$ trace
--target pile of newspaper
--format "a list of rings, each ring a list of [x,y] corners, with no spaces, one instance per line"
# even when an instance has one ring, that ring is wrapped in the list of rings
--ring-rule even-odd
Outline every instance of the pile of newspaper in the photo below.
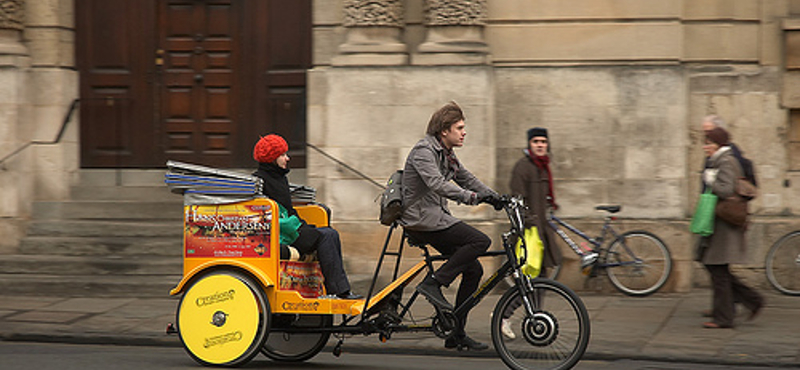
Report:
[[[165,182],[173,193],[182,194],[186,196],[191,196],[196,199],[200,197],[222,197],[251,198],[262,194],[262,180],[256,176],[235,171],[218,169],[199,165],[173,161],[167,161],[168,170],[165,176]],[[315,201],[316,192],[314,188],[302,185],[290,184],[290,191],[292,195],[292,200],[296,202],[309,203]]]
[[[174,161],[167,161],[168,171],[165,175],[165,182],[173,193],[184,194],[231,195],[253,195],[260,194],[262,190],[262,180],[255,176],[227,170],[222,170],[204,166]]]

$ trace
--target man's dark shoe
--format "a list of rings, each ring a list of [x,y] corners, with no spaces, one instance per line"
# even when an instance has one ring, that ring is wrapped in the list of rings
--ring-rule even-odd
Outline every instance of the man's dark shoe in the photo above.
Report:
[[[488,345],[480,342],[478,342],[467,336],[460,337],[458,336],[454,336],[445,340],[445,348],[451,349],[456,347],[459,351],[463,350],[478,351],[486,350],[490,347]]]
[[[350,292],[352,291],[348,291],[346,292],[337,294],[338,299],[352,300],[356,300],[361,299],[364,297],[361,295],[357,294]]]
[[[453,310],[453,307],[445,298],[441,291],[441,284],[431,276],[428,276],[416,287],[416,291],[424,296],[434,305],[440,308],[451,310]]]

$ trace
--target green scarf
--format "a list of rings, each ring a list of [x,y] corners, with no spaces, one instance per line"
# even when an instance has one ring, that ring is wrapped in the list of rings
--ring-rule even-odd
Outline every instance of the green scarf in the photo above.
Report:
[[[298,238],[299,234],[298,230],[302,223],[300,219],[296,215],[289,216],[287,210],[278,203],[279,209],[280,240],[280,244],[285,245],[290,245]]]

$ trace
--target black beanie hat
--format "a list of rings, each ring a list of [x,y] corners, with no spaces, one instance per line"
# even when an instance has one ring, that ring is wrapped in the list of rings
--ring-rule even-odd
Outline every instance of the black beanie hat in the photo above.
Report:
[[[547,129],[538,127],[534,127],[536,128],[532,128],[527,131],[527,136],[529,142],[533,137],[543,137],[548,138],[548,136]]]

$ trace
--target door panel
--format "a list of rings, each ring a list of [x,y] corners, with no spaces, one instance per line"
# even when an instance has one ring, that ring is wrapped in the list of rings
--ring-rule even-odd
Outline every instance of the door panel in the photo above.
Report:
[[[159,52],[164,54],[164,64],[160,72],[163,83],[159,88],[163,103],[160,109],[160,125],[163,132],[163,153],[167,159],[191,162],[220,167],[234,166],[233,155],[237,149],[235,145],[237,130],[237,101],[242,93],[236,74],[239,69],[242,36],[241,23],[236,20],[242,16],[242,1],[172,1],[160,2],[160,19]]]
[[[305,167],[305,74],[311,62],[311,0],[76,0],[77,56],[81,79],[81,167],[162,167],[169,159],[220,167],[253,167],[252,148],[261,134],[276,133],[284,135],[290,143],[293,167]]]
[[[103,1],[77,1],[76,20],[76,57],[80,75],[81,162],[83,167],[134,167],[152,161],[154,152],[152,116],[152,59],[142,57],[152,55],[155,10],[151,1],[134,2],[123,0],[107,0]],[[121,23],[119,18],[106,16],[109,14],[123,14],[127,21]]]

